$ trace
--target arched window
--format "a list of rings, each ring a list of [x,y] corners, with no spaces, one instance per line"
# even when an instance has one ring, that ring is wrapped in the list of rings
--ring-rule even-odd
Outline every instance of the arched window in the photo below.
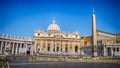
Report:
[[[78,52],[78,46],[75,46],[75,52]]]
[[[38,45],[37,43],[36,48],[39,48],[39,44]]]
[[[40,51],[39,47],[38,49],[38,53]]]
[[[40,45],[38,44],[37,43],[36,47],[38,54],[40,51]]]

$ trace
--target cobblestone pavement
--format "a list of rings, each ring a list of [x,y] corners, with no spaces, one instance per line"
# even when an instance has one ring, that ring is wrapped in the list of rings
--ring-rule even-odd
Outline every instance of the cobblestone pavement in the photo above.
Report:
[[[87,63],[73,62],[39,62],[37,63],[10,63],[10,68],[120,68],[120,64],[114,64],[100,63]]]
[[[96,63],[82,62],[47,62],[43,61],[42,63],[42,61],[34,63],[32,63],[28,62],[28,59],[22,59],[24,60],[19,60],[10,62],[10,68],[120,68],[120,64],[116,64],[104,63]]]

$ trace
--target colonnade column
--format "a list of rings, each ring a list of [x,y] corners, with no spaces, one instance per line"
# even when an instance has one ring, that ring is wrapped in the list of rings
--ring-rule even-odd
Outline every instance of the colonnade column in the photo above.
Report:
[[[27,45],[28,44],[24,43],[25,53],[26,56],[27,52],[26,54],[27,49],[26,51]]]
[[[16,46],[16,50],[15,54],[19,53],[18,52],[18,42]]]
[[[19,50],[19,55],[21,53],[22,47],[22,43],[20,43]]]
[[[11,43],[10,41],[8,46],[9,48],[9,55],[10,53],[11,47]]]
[[[3,52],[3,41],[1,41],[1,55]]]
[[[107,53],[106,49],[106,45],[103,45],[104,52],[104,56],[107,56],[106,51]]]
[[[14,54],[14,44],[16,43],[13,43],[12,48],[12,54]]]
[[[4,49],[4,53],[5,55],[7,45],[7,41],[5,41]]]
[[[30,54],[33,55],[33,43],[31,43],[31,47]],[[42,46],[41,45],[41,47],[42,47]]]

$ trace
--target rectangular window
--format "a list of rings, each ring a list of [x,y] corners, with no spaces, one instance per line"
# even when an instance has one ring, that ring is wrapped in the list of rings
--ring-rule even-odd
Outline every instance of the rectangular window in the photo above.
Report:
[[[117,52],[119,52],[119,48],[117,48]]]
[[[59,51],[59,47],[57,47],[57,53]]]
[[[55,53],[55,48],[53,50]]]
[[[66,46],[65,51],[66,52],[68,52],[68,48]]]
[[[115,48],[113,48],[113,51],[115,51]]]

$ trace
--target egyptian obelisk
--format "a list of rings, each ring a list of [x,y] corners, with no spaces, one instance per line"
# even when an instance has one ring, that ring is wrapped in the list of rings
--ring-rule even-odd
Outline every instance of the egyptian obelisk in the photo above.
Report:
[[[97,44],[96,31],[96,18],[94,12],[94,8],[92,11],[92,39],[93,51],[93,57],[96,57],[97,55]]]

